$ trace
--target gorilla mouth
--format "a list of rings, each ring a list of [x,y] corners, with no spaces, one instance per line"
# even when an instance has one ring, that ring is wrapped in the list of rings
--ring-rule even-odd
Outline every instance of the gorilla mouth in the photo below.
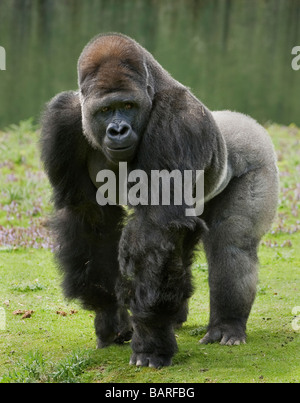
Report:
[[[106,147],[107,152],[110,158],[115,161],[128,161],[132,159],[135,153],[136,145],[137,144],[132,144],[132,145],[125,147],[115,147],[117,148]]]

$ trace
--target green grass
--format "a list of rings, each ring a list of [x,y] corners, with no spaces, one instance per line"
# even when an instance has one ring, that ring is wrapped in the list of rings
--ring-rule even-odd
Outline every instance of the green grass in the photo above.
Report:
[[[300,330],[293,329],[292,322],[296,319],[292,309],[300,305],[299,289],[300,255],[300,223],[299,212],[300,190],[300,130],[292,125],[288,127],[272,125],[268,128],[278,153],[281,182],[280,204],[277,217],[271,230],[264,238],[260,250],[260,277],[257,296],[248,324],[248,344],[239,346],[202,345],[197,342],[204,335],[209,313],[208,298],[207,265],[202,251],[197,254],[193,267],[194,282],[197,289],[191,299],[189,317],[182,329],[176,331],[179,350],[173,360],[173,366],[159,370],[133,367],[128,365],[131,352],[129,344],[97,350],[93,324],[94,314],[83,310],[76,302],[68,302],[63,298],[60,287],[60,277],[54,265],[50,239],[44,226],[45,218],[51,211],[49,186],[41,169],[37,148],[38,131],[27,120],[0,133],[0,330],[4,322],[1,314],[6,313],[6,328],[0,331],[0,382],[148,382],[195,382],[199,383],[226,382],[255,382],[259,383],[286,382],[296,383],[300,381],[299,352]],[[18,310],[25,311],[34,310],[29,319],[13,313]]]

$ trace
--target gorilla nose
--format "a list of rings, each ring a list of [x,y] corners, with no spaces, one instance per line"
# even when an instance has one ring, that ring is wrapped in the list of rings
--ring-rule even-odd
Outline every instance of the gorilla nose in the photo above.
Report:
[[[107,128],[107,135],[110,139],[114,141],[117,139],[123,140],[121,139],[124,138],[129,134],[131,130],[131,126],[125,122],[119,122],[121,123],[112,122],[114,123],[110,123]]]

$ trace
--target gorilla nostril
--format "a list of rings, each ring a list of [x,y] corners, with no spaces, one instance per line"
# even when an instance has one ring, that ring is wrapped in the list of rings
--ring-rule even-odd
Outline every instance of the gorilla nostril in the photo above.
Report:
[[[112,137],[119,135],[119,125],[112,123],[110,123],[107,128],[107,134]]]
[[[130,126],[126,124],[122,124],[124,125],[120,125],[120,135],[124,135],[128,134],[129,130],[130,130]]]
[[[123,123],[121,122],[120,124],[116,123],[110,123],[107,128],[107,134],[109,137],[124,136],[130,133],[131,126],[124,122]]]

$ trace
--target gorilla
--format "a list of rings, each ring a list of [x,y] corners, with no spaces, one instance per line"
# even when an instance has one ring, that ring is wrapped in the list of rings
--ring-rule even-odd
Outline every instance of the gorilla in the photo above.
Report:
[[[209,266],[210,317],[206,335],[202,338],[201,343],[219,342],[223,345],[237,345],[246,341],[246,324],[256,293],[258,257],[257,250],[261,238],[269,228],[276,212],[278,196],[278,174],[273,146],[265,129],[250,117],[239,113],[227,111],[210,112],[187,88],[172,78],[148,52],[135,41],[123,34],[100,34],[90,41],[83,50],[78,62],[79,90],[62,92],[49,101],[42,118],[41,157],[52,187],[55,212],[51,222],[57,245],[55,254],[63,276],[63,290],[67,298],[79,299],[86,309],[95,311],[95,327],[98,348],[131,340],[132,353],[130,364],[157,368],[170,365],[177,348],[174,329],[187,320],[188,301],[193,291],[191,266],[195,249],[199,241],[203,243]],[[141,170],[150,176],[152,170],[204,171],[204,210],[201,216],[185,216],[186,202],[154,205],[140,204],[124,208],[120,203],[110,203],[100,206],[96,200],[96,192],[101,184],[97,181],[97,173],[104,170],[113,171],[118,179],[120,162],[127,163],[128,171]]]

